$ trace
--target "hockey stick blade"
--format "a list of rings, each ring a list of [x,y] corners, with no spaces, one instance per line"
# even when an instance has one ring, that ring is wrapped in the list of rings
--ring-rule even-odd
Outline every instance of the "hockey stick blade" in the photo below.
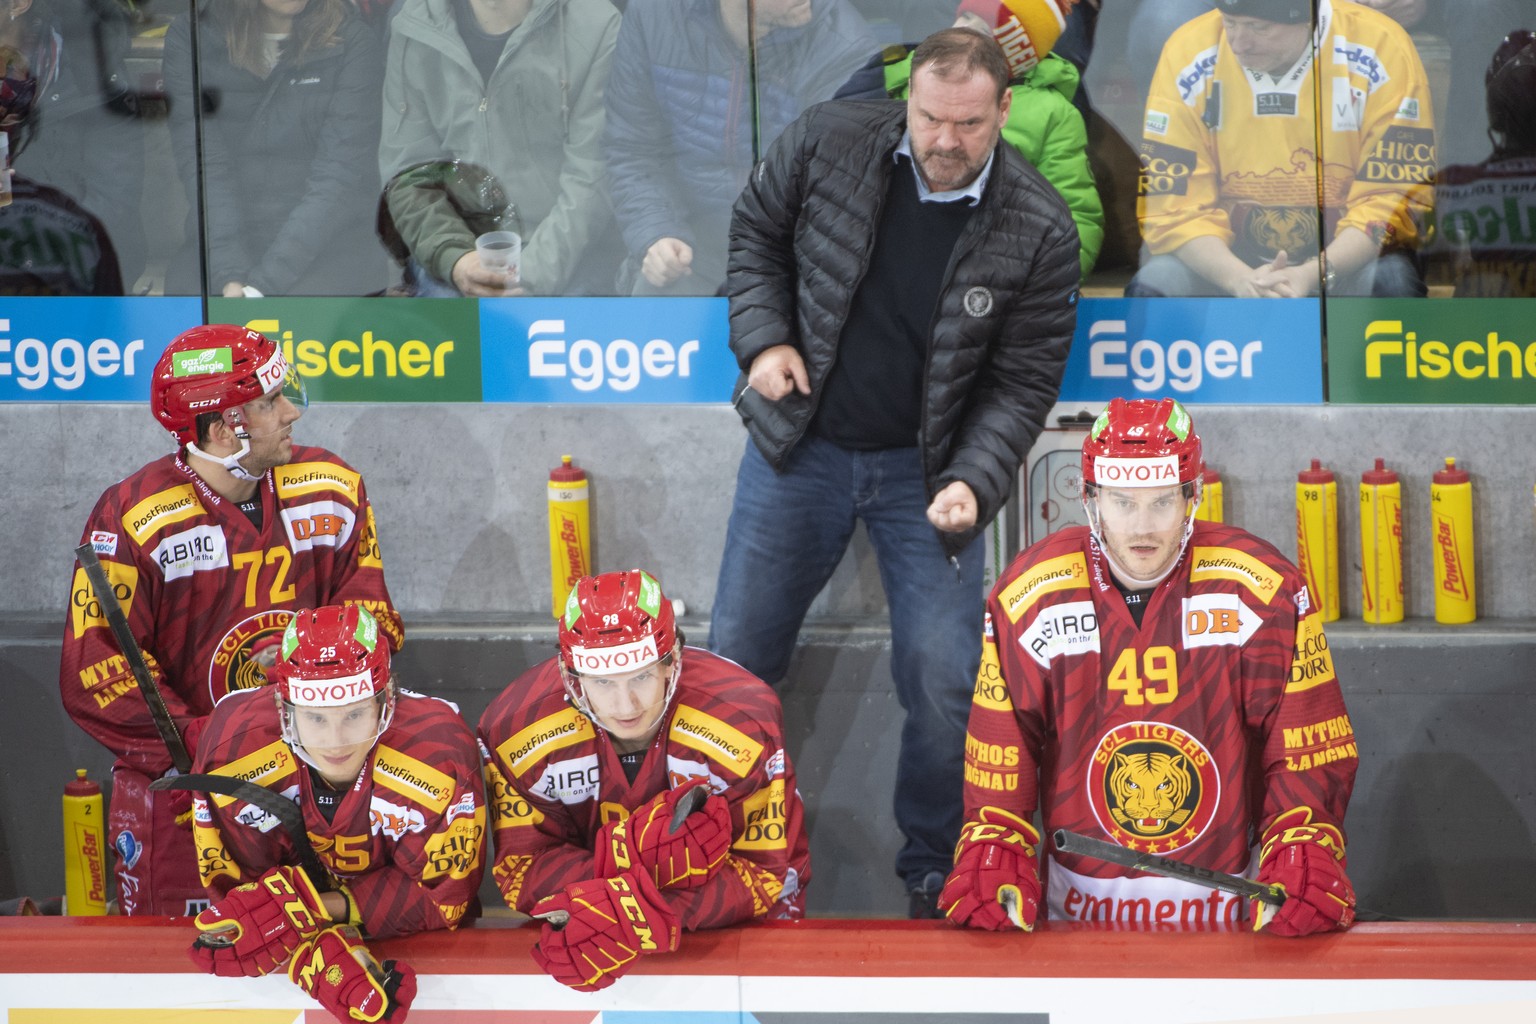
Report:
[[[682,826],[687,817],[704,806],[711,794],[708,784],[702,783],[696,785],[685,794],[678,802],[675,807],[669,822],[668,834],[675,834]]]
[[[292,801],[263,787],[242,779],[212,774],[185,774],[160,778],[150,784],[151,790],[185,790],[229,796],[241,800],[278,819],[293,844],[301,866],[319,892],[338,891],[330,873],[320,860],[311,843],[300,808]]]
[[[1115,844],[1059,828],[1053,835],[1055,848],[1061,852],[1087,856],[1123,867],[1206,886],[1278,907],[1285,902],[1286,894],[1280,887],[1266,885],[1241,877],[1194,865],[1168,857],[1158,857],[1130,850]]]
[[[191,770],[192,762],[184,741],[172,718],[113,590],[111,583],[91,544],[86,542],[75,549],[74,554],[88,578],[104,613],[119,648],[128,663],[176,770],[184,774]]]

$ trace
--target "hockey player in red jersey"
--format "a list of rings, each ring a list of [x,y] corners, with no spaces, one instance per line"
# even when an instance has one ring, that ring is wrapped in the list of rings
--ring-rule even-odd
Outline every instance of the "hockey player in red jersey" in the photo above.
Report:
[[[721,927],[760,918],[799,917],[809,876],[808,845],[794,773],[784,751],[780,703],[771,688],[733,663],[698,648],[683,648],[671,607],[656,580],[638,569],[582,578],[571,591],[559,625],[559,656],[526,671],[492,702],[479,723],[492,802],[497,858],[492,871],[508,905],[545,921],[534,958],[549,975],[578,990],[600,990],[619,978],[641,954],[676,951],[681,931]]]
[[[1083,498],[1090,526],[1061,529],[1018,555],[988,596],[983,651],[966,738],[965,824],[939,905],[956,924],[995,930],[1033,927],[1043,898],[1049,918],[1172,927],[1225,927],[1245,921],[1287,937],[1348,927],[1354,917],[1354,893],[1347,878],[1343,821],[1357,766],[1356,745],[1317,610],[1297,569],[1269,544],[1235,527],[1193,519],[1201,497],[1202,445],[1178,402],[1115,399],[1094,424],[1083,447]],[[1040,856],[1037,812],[1047,834],[1062,829],[1283,887],[1288,897],[1272,919],[1235,897],[1075,855]]]
[[[173,341],[157,362],[151,382],[151,411],[179,445],[176,453],[156,460],[107,489],[95,505],[82,535],[101,561],[190,755],[195,756],[206,717],[222,695],[262,684],[262,666],[296,608],[332,603],[359,604],[372,610],[391,647],[398,649],[404,633],[386,588],[372,510],[360,475],[330,451],[293,444],[292,431],[306,404],[303,388],[275,341],[232,324],[192,328]],[[120,907],[126,914],[194,914],[205,902],[187,824],[187,794],[150,792],[149,783],[172,767],[171,756],[79,565],[75,566],[61,660],[60,683],[63,706],[81,727],[116,755],[108,833],[116,851]]]
[[[374,938],[456,927],[467,917],[481,880],[487,817],[476,737],[453,704],[398,688],[391,675],[388,643],[373,616],[362,607],[333,605],[294,614],[282,637],[280,654],[267,671],[272,687],[232,692],[217,704],[201,737],[197,771],[241,779],[296,803],[327,879],[312,879],[303,867],[292,836],[273,815],[235,796],[199,795],[194,802],[194,833],[203,880],[214,903],[195,919],[201,934],[191,949],[193,960],[212,974],[253,977],[281,969],[341,1020],[402,1020],[415,990],[414,972],[401,962],[372,962],[358,932]]]

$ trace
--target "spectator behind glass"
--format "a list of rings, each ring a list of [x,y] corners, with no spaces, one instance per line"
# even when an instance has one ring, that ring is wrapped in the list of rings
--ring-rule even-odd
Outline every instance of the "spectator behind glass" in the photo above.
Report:
[[[0,208],[0,295],[121,295],[123,290],[117,257],[101,221],[60,191],[13,172],[10,182],[12,195],[8,204]],[[0,42],[0,66],[5,76],[0,81],[0,128],[6,135],[12,164],[37,134],[41,118],[37,84],[22,53],[8,43]],[[0,23],[0,39],[9,34],[10,25]]]
[[[1319,291],[1347,295],[1410,296],[1425,294],[1414,253],[1419,241],[1419,221],[1428,214],[1434,162],[1433,118],[1425,73],[1406,31],[1388,17],[1356,4],[1321,0],[1314,15],[1310,0],[1215,0],[1215,9],[1176,30],[1164,50],[1148,99],[1143,126],[1139,211],[1144,241],[1152,256],[1126,287],[1127,296],[1230,295],[1240,297],[1302,297]],[[1313,69],[1318,40],[1328,40],[1323,67]],[[1369,60],[1336,56],[1350,54],[1372,54]]]
[[[753,7],[757,21],[751,50],[756,60],[755,80],[748,59],[748,7],[745,0],[631,0],[619,34],[604,140],[608,184],[629,254],[618,289],[639,294],[714,294],[724,279],[726,246],[732,206],[755,162],[793,119],[813,103],[830,98],[876,48],[862,17],[844,0],[758,0]]]
[[[1364,6],[1375,8],[1417,34],[1426,32],[1441,36],[1449,48],[1449,88],[1445,110],[1439,111],[1441,138],[1440,152],[1444,159],[1467,160],[1480,151],[1484,121],[1476,71],[1506,32],[1532,20],[1533,0],[1356,0]],[[1162,47],[1175,28],[1209,10],[1212,0],[1140,0],[1130,22],[1126,59],[1136,86],[1144,96]]]
[[[48,127],[33,139],[27,160],[29,177],[64,193],[99,217],[110,237],[129,286],[139,278],[145,264],[145,238],[143,214],[145,123],[140,116],[138,93],[130,88],[126,65],[132,17],[128,5],[115,0],[8,0],[9,19],[0,19],[0,33],[23,32],[25,37],[11,41],[39,72],[39,115]]]
[[[1443,160],[1469,161],[1482,151],[1485,124],[1478,70],[1488,55],[1508,33],[1536,19],[1536,5],[1530,0],[1357,0],[1365,6],[1375,8],[1416,33],[1427,32],[1442,36],[1449,49],[1449,86],[1444,110],[1438,111],[1441,134],[1440,154]]]
[[[1003,46],[1010,65],[1012,102],[1001,137],[1015,147],[1058,190],[1071,212],[1079,233],[1082,274],[1085,278],[1092,269],[1104,236],[1104,211],[1088,162],[1086,126],[1073,101],[1079,85],[1079,72],[1073,64],[1052,52],[1075,0],[965,0],[958,7],[955,25],[995,36]],[[836,95],[841,99],[907,98],[910,84],[912,43],[887,47],[867,63]]]
[[[384,288],[384,256],[372,234],[374,183],[366,172],[378,142],[381,56],[378,38],[343,0],[223,0],[201,6],[197,14],[203,95],[201,149],[196,135],[190,19],[177,18],[167,35],[164,64],[174,154],[193,207],[189,212],[188,244],[167,272],[167,292],[182,294],[201,291],[195,262],[200,250],[205,260],[209,294],[230,297],[265,295],[365,295]],[[198,238],[198,205],[202,207],[204,238]],[[201,204],[196,173],[200,155],[202,164]]]
[[[611,286],[611,264],[604,270],[602,245],[594,245],[612,219],[601,182],[602,99],[619,25],[619,13],[605,0],[406,0],[391,23],[384,91],[384,135],[377,158],[385,182],[405,169],[430,162],[468,161],[481,166],[498,180],[518,213],[524,233],[520,275],[485,269],[475,250],[476,229],[463,219],[441,190],[391,189],[389,214],[411,254],[407,281],[415,294],[433,296],[496,296],[607,291]]]
[[[1444,167],[1436,180],[1434,230],[1429,232],[1426,254],[1432,282],[1454,284],[1456,297],[1536,297],[1536,32],[1521,30],[1511,33],[1495,53],[1485,75],[1486,109],[1493,154],[1479,164]]]

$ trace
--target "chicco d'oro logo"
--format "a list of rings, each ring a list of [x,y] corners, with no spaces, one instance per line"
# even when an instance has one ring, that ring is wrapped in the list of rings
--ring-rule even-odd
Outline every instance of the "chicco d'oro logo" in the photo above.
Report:
[[[963,297],[963,303],[966,314],[974,318],[984,317],[992,311],[993,305],[993,297],[991,291],[984,287],[977,286],[969,289]]]
[[[1220,800],[1220,778],[1208,749],[1196,738],[1175,726],[1152,722],[1131,722],[1112,729],[1100,740],[1090,764],[1086,788],[1089,801],[1102,828],[1119,844],[1129,849],[1155,854],[1171,853],[1195,842],[1209,826]]]

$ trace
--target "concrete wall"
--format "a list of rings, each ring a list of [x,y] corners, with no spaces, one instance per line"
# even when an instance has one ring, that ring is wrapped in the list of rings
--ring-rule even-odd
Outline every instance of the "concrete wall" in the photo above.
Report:
[[[298,440],[330,447],[362,471],[375,505],[390,588],[404,612],[503,622],[548,611],[549,579],[544,488],[548,470],[567,452],[591,474],[596,564],[601,569],[641,565],[655,572],[669,593],[703,615],[711,603],[737,466],[745,436],[733,411],[725,406],[585,407],[337,404],[312,408],[297,427]],[[1536,407],[1232,407],[1208,406],[1192,410],[1210,462],[1225,478],[1227,517],[1294,554],[1294,475],[1316,456],[1338,473],[1344,615],[1359,615],[1357,480],[1379,455],[1402,475],[1408,617],[1432,617],[1428,487],[1430,474],[1451,454],[1474,476],[1480,614],[1494,619],[1529,619],[1536,609],[1528,579],[1536,564],[1532,501],[1536,462],[1528,453],[1528,439],[1536,435]],[[0,404],[0,479],[6,480],[6,525],[0,533],[0,558],[10,584],[0,596],[0,615],[61,611],[73,548],[95,499],[108,484],[169,448],[144,407],[126,405]],[[870,550],[858,542],[811,616],[851,618],[883,613],[884,603]]]
[[[1364,906],[1396,915],[1535,917],[1536,755],[1528,739],[1536,717],[1528,669],[1536,644],[1529,580],[1533,563],[1531,409],[1207,408],[1193,410],[1211,461],[1226,477],[1228,518],[1294,551],[1294,473],[1316,456],[1339,472],[1345,615],[1329,632],[1363,753],[1350,819],[1352,868]],[[702,642],[743,435],[731,410],[723,407],[596,408],[489,406],[338,405],[311,409],[299,429],[301,439],[335,448],[362,471],[375,501],[391,589],[408,622],[409,642],[399,662],[410,686],[456,700],[472,720],[506,680],[552,651],[543,485],[548,468],[569,452],[592,473],[597,566],[645,565],[690,609],[683,626]],[[142,406],[0,405],[0,479],[7,481],[0,552],[7,585],[0,594],[0,682],[7,698],[0,720],[0,896],[59,892],[59,790],[78,765],[104,779],[110,759],[66,718],[56,699],[58,644],[72,551],[94,499],[107,484],[168,447]],[[898,843],[888,807],[900,718],[890,686],[882,598],[871,553],[860,537],[814,610],[783,698],[813,832],[812,911],[847,915],[901,913],[902,897],[890,867]],[[1431,623],[1427,479],[1444,455],[1459,456],[1475,480],[1482,623],[1457,629]],[[1378,454],[1403,475],[1409,623],[1391,628],[1360,625],[1355,482]]]

